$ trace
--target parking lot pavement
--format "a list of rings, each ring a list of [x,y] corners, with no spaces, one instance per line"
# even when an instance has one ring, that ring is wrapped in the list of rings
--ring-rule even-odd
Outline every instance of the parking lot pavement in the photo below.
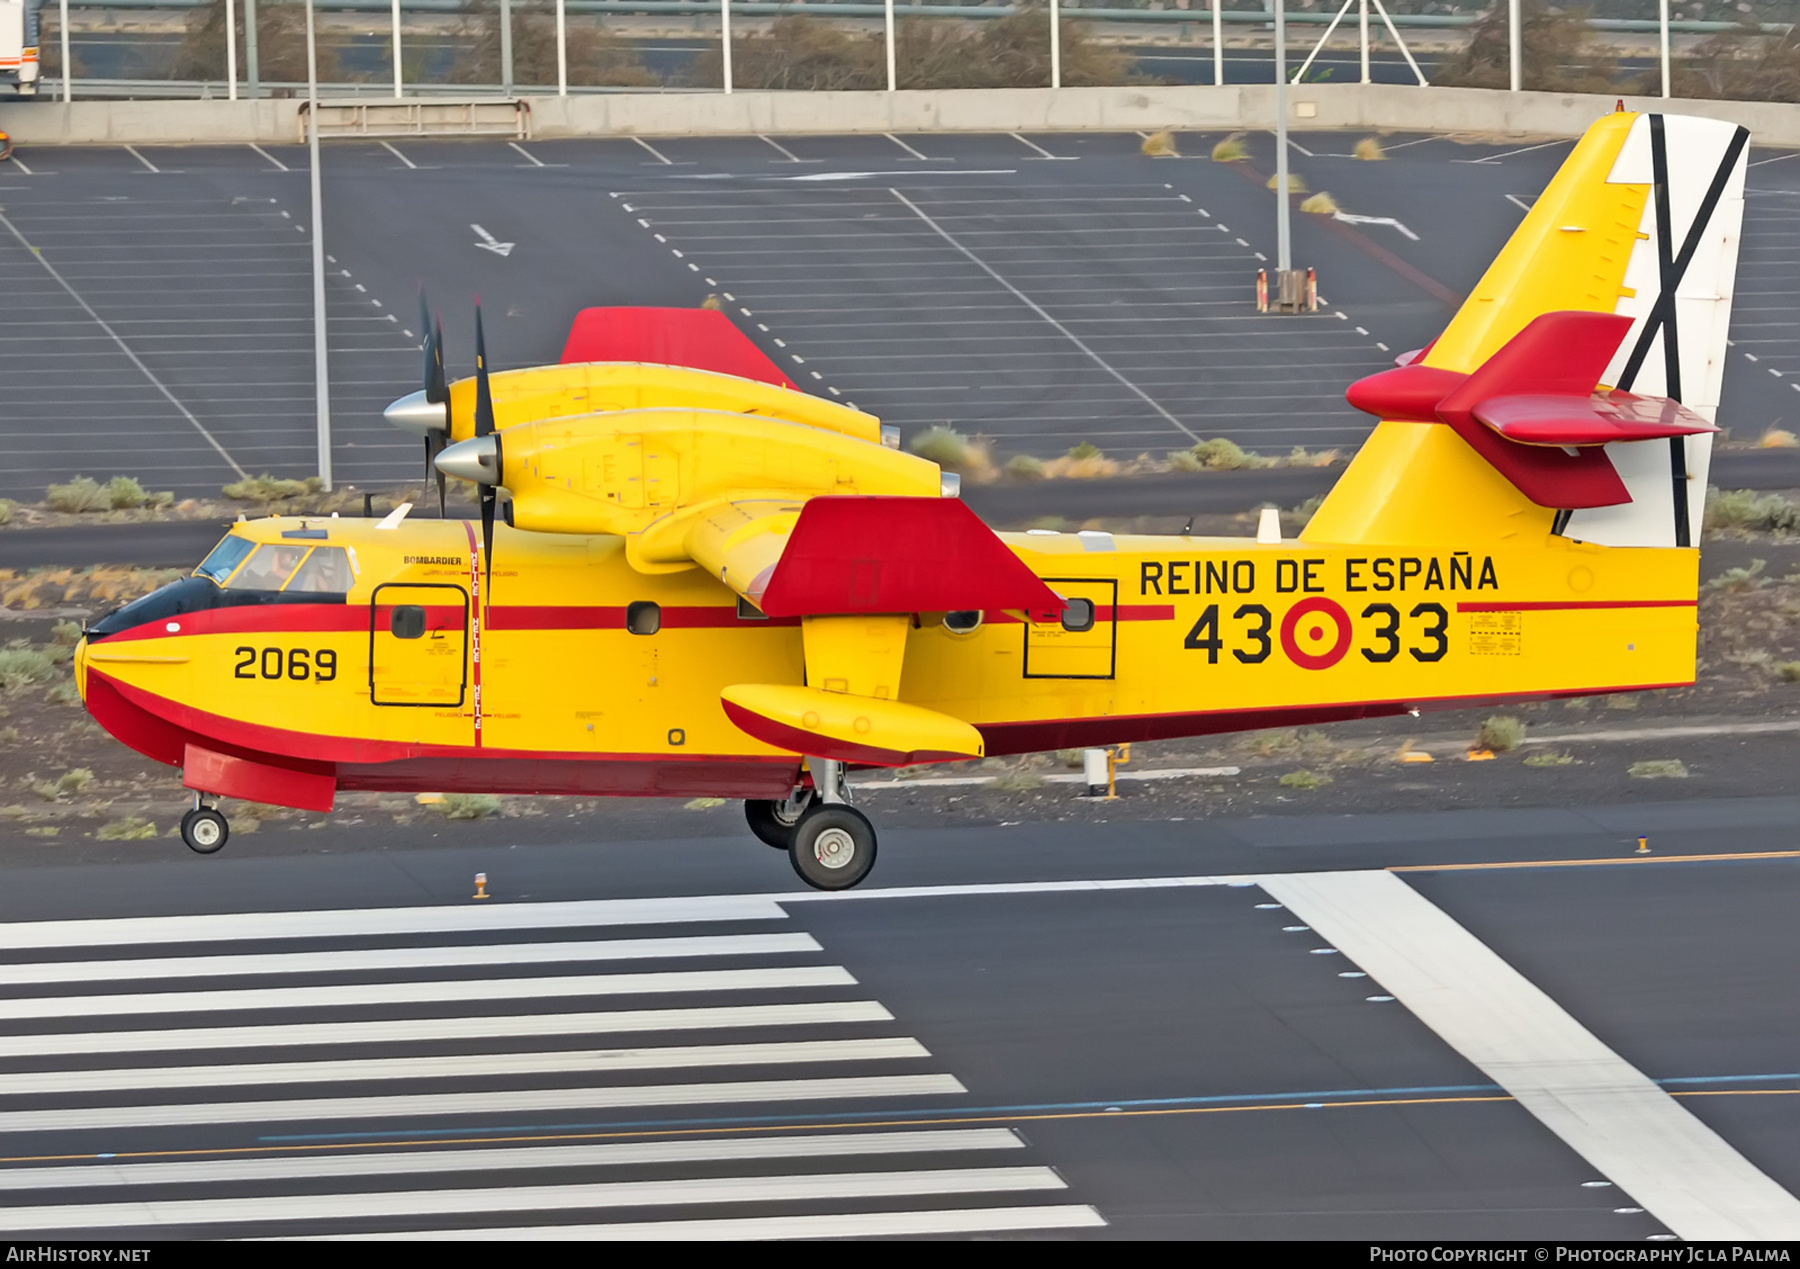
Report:
[[[1330,192],[1342,215],[1294,214],[1293,263],[1318,269],[1321,312],[1296,318],[1255,314],[1255,275],[1275,258],[1272,136],[1247,134],[1243,162],[1211,161],[1220,134],[1178,134],[1179,158],[1145,158],[1140,133],[332,142],[324,154],[334,452],[338,480],[381,485],[417,478],[416,446],[380,422],[380,407],[417,384],[417,290],[443,314],[452,374],[470,372],[474,299],[482,299],[496,365],[555,361],[574,313],[587,305],[720,303],[807,390],[853,402],[912,433],[938,423],[993,439],[997,453],[1052,456],[1087,440],[1116,457],[1173,450],[1218,435],[1270,452],[1355,446],[1369,424],[1342,402],[1343,386],[1435,336],[1567,152],[1567,142],[1504,144],[1416,134],[1385,137],[1386,162],[1356,160],[1354,134],[1295,134],[1289,159],[1309,190]],[[0,495],[36,499],[47,481],[122,471],[182,493],[210,493],[241,472],[310,473],[316,450],[304,146],[46,148],[1,174],[0,272],[16,296],[0,361],[13,395]],[[1783,204],[1800,196],[1800,164],[1783,152],[1756,151],[1723,422],[1741,438],[1800,421],[1800,338],[1782,300],[1800,285],[1800,250]]]

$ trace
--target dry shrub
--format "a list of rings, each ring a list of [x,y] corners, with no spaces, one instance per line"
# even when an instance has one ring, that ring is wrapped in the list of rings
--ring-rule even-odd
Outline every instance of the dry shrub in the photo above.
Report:
[[[1050,78],[1048,10],[1035,4],[1000,19],[971,22],[903,17],[896,26],[896,64],[899,88],[925,89],[1047,86]],[[733,38],[733,87],[747,89],[878,90],[886,87],[885,50],[881,32],[864,33],[805,16],[779,16],[766,31]],[[1094,43],[1077,22],[1061,22],[1062,83],[1071,86],[1115,85],[1131,82],[1155,82],[1132,72],[1132,55]],[[690,73],[693,83],[712,86],[722,82],[722,54],[716,45],[698,56]]]
[[[1180,157],[1173,132],[1166,129],[1148,134],[1142,143],[1141,150],[1144,155],[1151,157]]]
[[[259,77],[266,82],[304,83],[307,79],[306,8],[299,0],[262,0],[257,9]],[[206,0],[190,12],[186,33],[167,74],[174,79],[222,80],[226,73],[224,0]],[[337,53],[323,41],[318,42],[317,69],[320,81],[338,81],[344,77]],[[240,76],[247,74],[242,7],[237,6],[238,65]]]
[[[662,81],[643,64],[635,47],[599,24],[570,16],[565,28],[568,82],[574,85],[624,87],[656,86]],[[553,4],[526,6],[522,2],[512,5],[512,48],[515,85],[554,85],[557,81],[556,29]],[[470,0],[455,34],[466,42],[449,76],[453,83],[497,84],[502,80],[499,0]]]
[[[1762,448],[1794,448],[1800,445],[1800,441],[1792,431],[1785,429],[1771,427],[1765,431],[1759,439],[1758,446]]]
[[[1287,191],[1289,195],[1302,195],[1308,192],[1308,187],[1303,177],[1296,173],[1290,171],[1287,178]],[[1265,187],[1273,193],[1277,188],[1278,175],[1269,177]]]
[[[914,454],[978,483],[993,480],[997,475],[986,440],[970,439],[947,425],[936,425],[916,436],[909,447]]]
[[[1591,50],[1591,33],[1582,14],[1552,9],[1541,0],[1521,0],[1522,85],[1525,90],[1560,92],[1609,92],[1615,89],[1616,62]],[[1471,30],[1471,39],[1460,55],[1441,63],[1431,82],[1436,85],[1505,89],[1510,86],[1510,44],[1507,3],[1492,4]]]
[[[1371,136],[1357,142],[1353,151],[1355,159],[1368,161],[1379,161],[1387,159],[1385,151],[1378,138]]]
[[[1510,716],[1494,716],[1485,720],[1480,726],[1475,743],[1477,748],[1500,752],[1508,752],[1519,747],[1525,740],[1526,726],[1521,720]]]
[[[1674,96],[1717,99],[1793,102],[1800,101],[1800,25],[1783,34],[1727,33],[1708,38],[1672,66],[1672,90]],[[1637,85],[1642,92],[1660,87],[1660,71],[1651,70]]]
[[[1211,152],[1211,158],[1218,162],[1231,162],[1240,161],[1248,157],[1248,151],[1244,141],[1244,133],[1234,133],[1215,144]]]
[[[1305,213],[1324,215],[1334,215],[1341,209],[1329,192],[1322,191],[1305,198],[1300,205],[1300,210]]]

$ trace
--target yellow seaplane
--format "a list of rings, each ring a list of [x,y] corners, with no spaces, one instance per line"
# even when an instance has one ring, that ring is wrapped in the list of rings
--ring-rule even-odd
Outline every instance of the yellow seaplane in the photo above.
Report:
[[[1619,112],[1589,129],[1440,338],[1349,392],[1379,423],[1298,539],[992,532],[957,499],[957,482],[866,413],[797,391],[718,311],[588,310],[558,365],[490,374],[478,319],[476,374],[446,384],[439,331],[427,336],[425,388],[391,407],[392,420],[423,435],[433,471],[478,486],[480,520],[282,516],[237,524],[192,575],[95,621],[75,662],[86,707],[120,741],[181,771],[196,800],[181,827],[188,846],[209,853],[226,842],[223,795],[326,812],[340,789],[743,798],[750,828],[814,887],[844,889],[869,874],[877,835],[852,801],[846,771],[1691,683],[1696,665],[1697,546],[1742,216],[1747,133],[1717,121]]]

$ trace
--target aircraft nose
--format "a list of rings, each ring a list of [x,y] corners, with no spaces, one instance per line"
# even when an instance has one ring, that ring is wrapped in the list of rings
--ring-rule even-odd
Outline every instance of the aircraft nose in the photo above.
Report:
[[[427,401],[424,389],[406,395],[391,403],[384,411],[384,418],[394,426],[423,436],[448,430],[448,403]]]
[[[438,469],[447,475],[483,485],[498,485],[501,479],[499,447],[493,434],[469,439],[448,446],[434,458]]]

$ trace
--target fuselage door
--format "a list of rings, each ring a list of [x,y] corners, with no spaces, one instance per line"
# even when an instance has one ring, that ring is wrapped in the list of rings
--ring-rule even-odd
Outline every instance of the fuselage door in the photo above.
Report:
[[[1045,577],[1044,582],[1067,602],[1062,612],[1032,612],[1026,626],[1022,676],[1026,678],[1067,678],[1112,679],[1115,668],[1115,622],[1117,581],[1109,579],[1064,579]]]
[[[467,590],[458,585],[397,583],[377,586],[371,600],[370,691],[373,704],[400,706],[461,706],[467,687],[467,638],[469,607]]]

